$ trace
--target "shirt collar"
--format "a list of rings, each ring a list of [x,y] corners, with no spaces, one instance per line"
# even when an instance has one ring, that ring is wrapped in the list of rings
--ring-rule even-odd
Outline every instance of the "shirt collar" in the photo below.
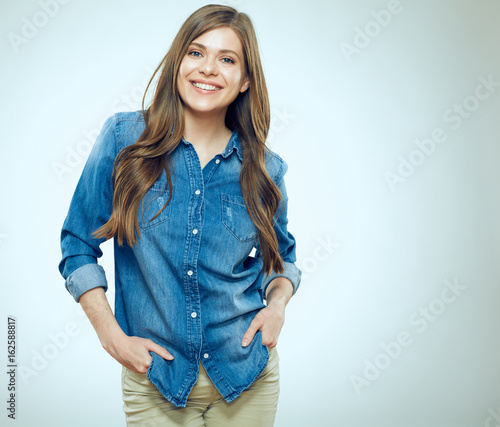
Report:
[[[223,152],[222,153],[222,157],[227,158],[236,148],[236,151],[237,155],[241,162],[243,162],[241,142],[239,136],[236,131],[233,131],[233,132]],[[182,136],[182,142],[186,145],[190,144]]]
[[[243,161],[242,152],[241,142],[239,136],[236,132],[234,130],[231,136],[225,149],[222,154],[223,157],[226,158],[236,149],[237,156],[239,157],[240,161]]]

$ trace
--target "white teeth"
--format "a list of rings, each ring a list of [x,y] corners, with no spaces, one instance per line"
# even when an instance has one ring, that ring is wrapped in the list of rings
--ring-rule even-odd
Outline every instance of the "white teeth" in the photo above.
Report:
[[[192,85],[201,89],[215,91],[215,90],[219,90],[221,88],[212,85],[200,83],[194,82],[192,82]]]

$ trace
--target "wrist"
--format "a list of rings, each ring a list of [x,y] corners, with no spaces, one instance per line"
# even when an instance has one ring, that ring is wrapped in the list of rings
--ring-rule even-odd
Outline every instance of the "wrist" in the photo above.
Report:
[[[287,300],[284,298],[273,298],[273,299],[267,302],[267,307],[274,310],[279,311],[285,311],[285,308],[287,304]]]
[[[117,346],[117,344],[127,336],[120,327],[116,325],[117,327],[113,328],[109,328],[109,329],[98,334],[102,347],[107,351],[114,350]]]
[[[268,286],[266,291],[266,295],[267,305],[272,305],[283,306],[283,309],[290,299],[293,293],[293,286],[290,280],[284,277],[277,277],[270,282]]]

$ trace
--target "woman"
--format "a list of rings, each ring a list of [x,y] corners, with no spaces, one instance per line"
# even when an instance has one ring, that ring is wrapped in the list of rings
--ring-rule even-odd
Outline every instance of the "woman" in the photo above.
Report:
[[[279,394],[279,358],[275,347],[283,324],[286,304],[299,287],[301,272],[295,265],[295,239],[287,229],[287,198],[284,176],[288,164],[265,146],[270,120],[268,96],[253,26],[248,16],[228,6],[207,5],[194,12],[182,26],[151,80],[162,69],[151,105],[136,112],[115,114],[107,119],[97,139],[75,191],[61,235],[62,259],[59,268],[67,289],[86,312],[107,352],[122,365],[122,389],[127,425],[240,426],[273,426]],[[114,237],[116,298],[114,316],[106,298],[107,283],[104,271],[96,262],[102,254],[99,244]]]

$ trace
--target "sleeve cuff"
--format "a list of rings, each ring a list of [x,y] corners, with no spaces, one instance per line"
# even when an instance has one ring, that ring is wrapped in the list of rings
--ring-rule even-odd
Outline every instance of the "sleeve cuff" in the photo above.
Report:
[[[103,287],[106,293],[108,286],[103,267],[94,263],[90,263],[78,268],[72,273],[68,277],[65,282],[65,286],[69,293],[72,295],[76,302],[79,302],[80,296],[88,290],[98,287]]]
[[[262,282],[261,286],[264,298],[265,298],[267,287],[274,278],[280,277],[284,277],[290,280],[293,286],[293,291],[292,296],[295,294],[300,284],[302,272],[295,264],[290,262],[284,261],[284,273],[277,273],[273,271],[270,275],[265,275]]]

